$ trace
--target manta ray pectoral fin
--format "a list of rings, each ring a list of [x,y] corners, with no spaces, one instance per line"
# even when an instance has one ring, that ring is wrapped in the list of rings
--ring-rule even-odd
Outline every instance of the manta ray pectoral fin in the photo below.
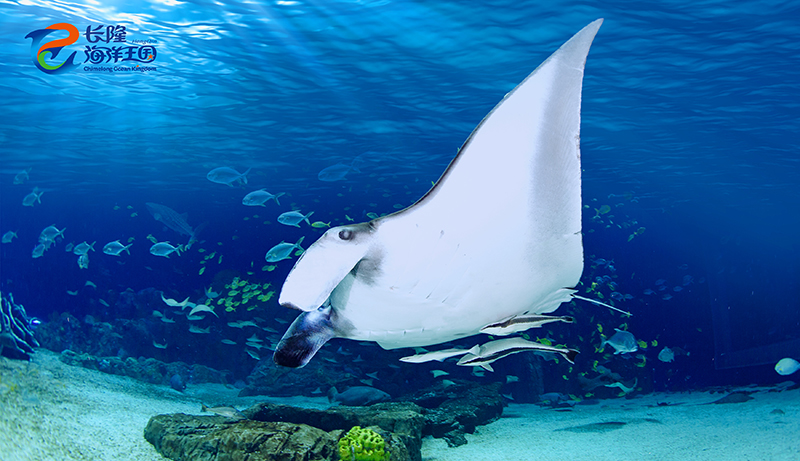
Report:
[[[309,312],[302,312],[291,325],[278,344],[273,355],[273,361],[278,365],[294,368],[299,368],[305,366],[320,348],[329,340],[335,336],[335,331],[330,318],[331,310],[329,306]]]
[[[308,312],[313,311],[324,304],[334,289],[365,256],[370,248],[369,239],[372,229],[369,222],[355,225],[343,226],[330,229],[304,252],[287,277],[278,300],[280,305]]]

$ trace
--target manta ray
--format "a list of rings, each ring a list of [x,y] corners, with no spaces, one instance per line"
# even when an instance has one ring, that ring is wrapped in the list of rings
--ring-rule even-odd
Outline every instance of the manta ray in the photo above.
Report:
[[[279,297],[279,305],[302,311],[283,336],[273,355],[275,364],[302,368],[327,341],[334,337],[376,342],[385,349],[434,345],[478,334],[485,327],[523,315],[550,313],[573,298],[583,270],[581,179],[579,140],[582,81],[589,48],[601,24],[602,18],[583,28],[511,91],[475,128],[437,182],[421,199],[403,210],[367,222],[331,228],[303,253],[287,276]]]

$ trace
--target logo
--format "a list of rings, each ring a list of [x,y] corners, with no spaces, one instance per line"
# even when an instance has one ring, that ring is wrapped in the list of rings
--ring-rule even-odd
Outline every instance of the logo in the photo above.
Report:
[[[128,43],[126,25],[88,25],[83,35],[86,42],[83,51],[85,58],[83,63],[75,63],[79,51],[74,51],[63,61],[59,60],[59,54],[68,46],[75,44],[80,39],[81,35],[77,27],[67,23],[57,23],[42,29],[30,32],[25,38],[32,38],[31,53],[34,64],[41,71],[50,74],[56,74],[81,69],[85,72],[103,72],[118,73],[158,71],[157,66],[145,66],[156,60],[157,52],[154,40],[135,40]],[[66,31],[69,37],[56,39],[42,43],[44,38],[57,31]]]
[[[28,34],[25,38],[32,38],[31,52],[34,63],[39,70],[49,74],[56,74],[75,69],[80,66],[74,62],[77,52],[73,52],[65,61],[59,64],[55,65],[48,63],[48,59],[52,60],[56,59],[64,47],[75,43],[79,37],[79,30],[74,26],[67,23],[56,23],[44,29],[36,30]],[[51,41],[39,46],[43,38],[56,31],[68,31],[69,37]]]

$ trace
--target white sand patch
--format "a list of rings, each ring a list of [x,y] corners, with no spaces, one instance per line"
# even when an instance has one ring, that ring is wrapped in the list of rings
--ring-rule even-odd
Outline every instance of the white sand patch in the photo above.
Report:
[[[800,460],[800,390],[772,392],[762,389],[753,394],[754,400],[736,404],[700,405],[721,398],[724,394],[693,393],[648,395],[638,399],[605,401],[596,406],[577,406],[571,411],[556,411],[532,405],[511,405],[505,409],[503,418],[467,436],[468,445],[450,449],[443,440],[428,438],[423,443],[423,461],[516,461],[529,459],[602,460],[616,461],[629,459],[648,460]],[[233,405],[241,410],[262,401],[323,409],[330,406],[324,397],[269,398],[262,396],[237,398],[238,390],[224,385],[190,385],[184,394],[170,388],[63,364],[55,353],[39,350],[31,363],[0,358],[0,461],[97,460],[165,460],[142,436],[149,417],[159,414],[178,413],[200,414],[200,403]],[[599,427],[604,431],[579,430],[574,427],[595,423],[626,423]],[[672,406],[657,406],[665,401]]]
[[[795,460],[800,459],[800,390],[780,392],[760,392],[753,394],[754,400],[736,404],[699,405],[722,398],[725,394],[692,393],[676,394],[654,394],[631,400],[611,400],[595,406],[576,406],[573,411],[561,412],[532,405],[511,405],[505,409],[503,418],[489,425],[479,427],[476,434],[466,436],[469,444],[450,449],[443,440],[426,438],[423,445],[423,461],[471,461],[475,460],[516,461],[527,459],[581,460],[585,461],[602,460],[614,461],[623,460]],[[558,430],[601,422],[625,422],[624,426],[599,432],[577,432]],[[658,402],[681,403],[673,406],[657,406]],[[777,408],[785,414],[772,414]]]
[[[183,394],[166,386],[147,384],[132,379],[67,365],[58,360],[58,354],[39,349],[34,355],[31,363],[0,358],[0,461],[131,460],[165,460],[142,435],[149,419],[154,415],[173,413],[201,414],[200,404],[227,404],[243,409],[257,402],[269,401],[307,407],[325,408],[329,406],[326,399],[293,398],[285,399],[259,397],[237,398],[239,390],[221,385],[190,385]]]

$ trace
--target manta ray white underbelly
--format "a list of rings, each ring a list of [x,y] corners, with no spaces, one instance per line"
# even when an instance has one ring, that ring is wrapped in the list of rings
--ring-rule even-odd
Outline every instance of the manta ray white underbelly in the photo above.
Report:
[[[518,315],[548,313],[570,299],[584,269],[581,230],[581,180],[579,142],[581,94],[584,66],[590,45],[603,20],[597,20],[576,34],[503,99],[475,129],[437,183],[424,197],[408,208],[370,222],[332,228],[307,250],[286,278],[278,303],[303,311],[283,337],[274,354],[276,364],[293,367],[304,366],[325,342],[334,337],[375,341],[386,349],[430,345],[478,334],[483,327]]]

